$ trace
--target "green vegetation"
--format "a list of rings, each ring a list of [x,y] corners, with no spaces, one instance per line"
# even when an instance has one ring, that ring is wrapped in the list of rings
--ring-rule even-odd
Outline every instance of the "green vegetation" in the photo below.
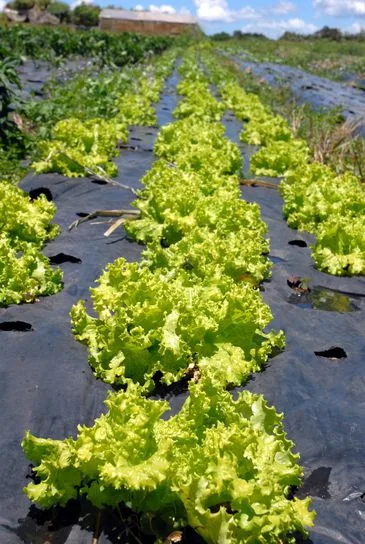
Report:
[[[72,21],[74,24],[86,27],[96,27],[99,22],[99,16],[101,9],[100,7],[93,5],[83,4],[83,3],[77,6],[76,6],[72,13]]]
[[[142,524],[163,541],[170,530],[189,524],[198,531],[207,543],[246,544],[275,544],[283,539],[289,544],[296,543],[292,531],[303,532],[303,525],[311,526],[313,514],[308,512],[309,500],[287,499],[290,486],[298,485],[301,480],[301,470],[297,463],[297,456],[291,452],[293,444],[286,438],[280,415],[266,405],[263,397],[246,392],[240,393],[236,401],[223,389],[218,389],[206,378],[190,386],[190,395],[177,415],[162,421],[161,416],[169,410],[168,402],[144,399],[136,385],[130,385],[126,392],[109,394],[106,404],[109,411],[96,420],[93,427],[79,426],[77,439],[69,438],[64,441],[36,438],[28,432],[23,442],[25,454],[37,464],[36,471],[41,483],[31,484],[25,490],[30,499],[46,507],[58,502],[62,504],[78,496],[78,490],[97,506],[127,504],[135,511],[142,512]],[[220,362],[226,364],[227,357]]]
[[[102,65],[111,65],[122,66],[142,60],[147,51],[160,53],[173,43],[171,37],[151,37],[125,33],[117,35],[97,30],[73,30],[68,28],[58,27],[54,28],[50,27],[32,26],[18,24],[7,27],[0,26],[0,42],[3,49],[9,51],[14,55],[51,61],[68,58],[75,56],[90,58],[98,62]]]
[[[42,295],[49,295],[58,292],[61,288],[62,273],[59,269],[53,270],[50,265],[48,259],[41,254],[40,250],[45,242],[55,237],[59,231],[58,226],[50,224],[55,212],[55,206],[42,195],[33,202],[20,189],[5,181],[0,181],[0,222],[1,226],[0,245],[0,306],[23,302],[32,302]]]
[[[157,122],[153,103],[158,101],[165,80],[175,61],[176,51],[169,52],[150,62],[148,67],[133,67],[122,72],[107,72],[98,78],[93,77],[89,78],[87,73],[73,79],[65,88],[57,87],[52,97],[47,101],[31,103],[24,111],[27,118],[41,127],[37,135],[45,137],[35,143],[35,160],[32,165],[36,173],[57,172],[69,177],[80,177],[91,174],[113,177],[117,175],[117,166],[111,161],[118,153],[117,142],[127,142],[129,125],[153,125]]]
[[[226,138],[220,120],[222,107],[209,91],[209,84],[198,66],[195,52],[189,52],[180,70],[185,80],[178,86],[184,97],[174,112],[179,120],[161,129],[154,148],[159,159],[144,179],[145,185],[135,204],[141,214],[124,225],[131,234],[147,243],[146,257],[138,264],[119,259],[107,267],[91,293],[96,317],[89,316],[82,300],[71,310],[75,336],[88,346],[90,363],[96,375],[108,383],[124,386],[125,390],[110,393],[106,402],[108,410],[90,428],[79,426],[77,439],[56,440],[37,438],[28,432],[23,442],[24,452],[36,465],[37,481],[28,485],[25,491],[31,500],[47,507],[84,495],[98,508],[126,504],[141,516],[141,523],[162,542],[171,531],[190,525],[209,543],[258,544],[295,543],[295,534],[303,533],[313,524],[314,513],[309,511],[310,500],[291,499],[291,489],[301,483],[302,470],[282,427],[281,416],[260,397],[244,391],[235,400],[225,388],[245,383],[252,372],[260,371],[274,349],[282,349],[285,340],[282,332],[264,332],[272,317],[258,290],[258,283],[269,274],[269,262],[261,253],[269,248],[263,237],[266,229],[260,218],[258,207],[241,201],[237,182],[242,166],[238,147]],[[169,409],[168,403],[144,398],[160,384],[170,385],[182,379],[189,382],[189,396],[178,413],[167,420],[160,417]],[[211,247],[202,245],[198,231],[207,239],[211,233],[215,243],[223,245],[229,237],[232,245],[241,228],[244,232],[245,259],[237,264],[237,252],[217,253],[209,264]],[[198,247],[205,266],[192,256]],[[191,246],[192,254],[186,251],[185,241]]]
[[[0,137],[1,147],[4,149],[9,149],[18,144],[22,143],[23,137],[16,124],[11,117],[11,114],[14,108],[17,105],[18,97],[17,89],[20,89],[20,80],[16,68],[20,62],[15,58],[7,57],[0,61]]]
[[[293,499],[293,489],[301,484],[303,473],[292,442],[287,439],[280,414],[266,404],[264,397],[245,391],[232,396],[229,389],[245,385],[253,373],[262,371],[271,356],[284,348],[284,332],[270,329],[272,313],[260,294],[260,282],[270,277],[269,243],[258,205],[242,200],[239,186],[243,173],[241,148],[226,137],[222,117],[230,109],[243,124],[240,141],[258,147],[249,164],[254,175],[281,176],[280,190],[285,201],[284,216],[291,227],[314,233],[313,257],[318,269],[337,275],[365,274],[365,207],[363,146],[336,111],[328,114],[296,106],[287,88],[273,90],[248,73],[238,74],[235,64],[214,54],[208,41],[184,54],[177,91],[182,96],[174,112],[175,120],[160,129],[154,145],[155,163],[143,178],[132,210],[117,210],[119,219],[107,231],[123,225],[128,235],[145,246],[140,263],[129,263],[122,257],[107,266],[91,291],[91,310],[82,299],[70,309],[74,337],[87,346],[88,360],[96,377],[113,386],[106,402],[107,410],[89,427],[79,425],[73,437],[62,440],[38,438],[27,432],[23,441],[24,452],[34,464],[35,480],[24,489],[30,499],[45,508],[85,496],[96,508],[127,506],[138,515],[139,530],[156,536],[156,543],[167,542],[171,532],[189,525],[209,544],[292,544],[312,526],[315,513],[310,510],[310,499]],[[115,184],[117,143],[126,141],[130,124],[156,125],[155,104],[176,61],[175,49],[155,57],[148,52],[161,52],[173,42],[166,38],[144,38],[134,35],[115,36],[96,31],[83,32],[15,25],[5,31],[1,27],[0,100],[0,168],[5,171],[0,184],[0,305],[35,301],[39,296],[57,293],[62,287],[62,274],[40,253],[43,246],[60,232],[52,222],[56,207],[42,196],[33,201],[14,185],[22,173],[20,158],[31,158],[35,173],[56,172],[68,177],[99,176]],[[10,49],[15,55],[55,62],[80,55],[96,60],[94,66],[60,86],[50,82],[46,100],[22,104],[18,97],[17,61],[9,57]],[[150,397],[183,385],[189,392],[176,415],[168,417],[169,403]],[[77,24],[94,25],[96,9],[80,5]],[[270,39],[248,38],[260,48],[275,56]],[[60,3],[50,5],[68,20],[70,12]],[[321,45],[342,38],[328,32]],[[237,33],[233,47],[244,46],[245,38]],[[214,84],[221,98],[214,97],[210,85]],[[293,36],[286,36],[285,43],[296,43]],[[232,47],[220,36],[224,47]]]
[[[48,100],[23,103],[18,97],[20,83],[17,71],[18,60],[6,56],[0,63],[0,177],[3,190],[0,212],[2,217],[0,284],[0,304],[32,302],[40,295],[53,294],[61,289],[61,271],[52,269],[47,258],[39,252],[46,239],[40,235],[38,239],[29,240],[20,236],[18,230],[24,229],[40,213],[49,223],[55,212],[55,207],[40,199],[28,205],[29,198],[14,186],[13,192],[7,182],[17,183],[28,169],[22,166],[21,159],[32,158],[36,173],[53,171],[72,177],[89,175],[112,176],[117,175],[117,168],[111,159],[117,154],[117,141],[126,141],[128,124],[155,123],[156,119],[151,103],[157,100],[165,79],[174,62],[175,52],[153,62],[149,68],[135,66],[121,73],[116,70],[106,69],[100,78],[90,77],[89,71],[77,76],[65,87],[59,84],[54,87],[53,94]],[[12,238],[4,234],[5,224],[16,226],[16,233]],[[38,39],[40,35],[36,28],[34,36]],[[53,229],[53,237],[58,233],[57,229]],[[113,88],[110,96],[106,90]]]
[[[47,8],[47,11],[53,15],[59,18],[60,22],[62,23],[66,23],[70,21],[70,5],[64,2],[60,2],[54,1],[56,2],[52,2]]]
[[[331,79],[340,80],[347,75],[360,74],[364,73],[365,39],[363,35],[354,36],[350,39],[343,36],[339,40],[326,38],[318,38],[311,36],[307,38],[296,36],[295,41],[291,36],[284,35],[281,39],[273,40],[260,36],[243,35],[242,39],[226,39],[220,42],[220,46],[230,53],[238,56],[242,55],[245,60],[256,60],[262,62],[284,63]]]
[[[20,160],[25,156],[30,144],[30,139],[28,134],[20,129],[17,123],[17,115],[14,111],[14,108],[21,108],[22,102],[19,97],[19,91],[21,86],[17,70],[19,63],[19,59],[12,57],[5,57],[0,63],[0,179],[15,183],[19,181],[24,174],[26,169],[20,165]]]
[[[313,247],[313,257],[318,269],[337,275],[365,275],[365,239],[363,235],[365,231],[365,187],[353,174],[347,173],[338,176],[332,168],[316,161],[305,141],[297,138],[285,119],[272,113],[268,107],[261,102],[256,94],[248,93],[238,84],[233,72],[215,61],[208,55],[207,60],[213,78],[219,85],[219,89],[226,104],[245,124],[240,135],[241,140],[250,144],[263,146],[252,158],[251,171],[255,174],[283,176],[280,188],[284,198],[284,215],[291,227],[310,232],[316,235],[316,243]]]
[[[339,175],[350,171],[363,182],[365,181],[365,140],[357,134],[358,123],[352,123],[344,120],[339,107],[328,110],[314,111],[310,104],[298,105],[295,100],[289,88],[284,85],[279,87],[273,87],[249,71],[241,71],[234,62],[222,56],[221,61],[227,70],[227,82],[231,76],[250,94],[256,95],[265,107],[286,119],[291,130],[299,139],[305,140],[315,160],[328,165]]]

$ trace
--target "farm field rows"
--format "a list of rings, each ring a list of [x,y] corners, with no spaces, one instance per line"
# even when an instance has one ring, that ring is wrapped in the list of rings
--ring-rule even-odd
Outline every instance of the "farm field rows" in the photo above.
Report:
[[[333,172],[330,166],[313,163],[310,147],[292,132],[288,123],[240,86],[239,73],[206,44],[186,51],[171,49],[144,65],[105,75],[104,84],[111,94],[94,107],[92,83],[84,93],[85,116],[77,100],[62,101],[61,93],[35,107],[40,123],[53,106],[55,122],[42,132],[29,173],[19,186],[34,197],[31,202],[9,182],[2,183],[6,191],[18,191],[24,211],[21,222],[8,215],[7,239],[16,259],[36,230],[38,259],[44,259],[43,274],[29,272],[34,292],[20,279],[11,292],[8,281],[18,273],[16,265],[4,276],[1,314],[5,381],[2,450],[8,452],[0,492],[6,520],[0,532],[9,543],[43,541],[51,532],[70,542],[111,542],[312,543],[361,542],[362,379],[364,287],[363,186],[355,174]],[[22,439],[25,454],[35,466],[26,492],[30,500],[47,511],[33,509],[20,489],[26,485],[27,462],[19,446]],[[57,294],[38,291],[45,273],[57,274]],[[42,226],[34,223],[32,205],[42,212]],[[78,82],[69,81],[70,96]],[[40,252],[43,243],[50,264]]]
[[[243,58],[265,63],[272,63],[277,65],[290,66],[302,69],[308,73],[326,77],[331,80],[348,82],[353,82],[355,87],[357,79],[362,80],[364,71],[363,58],[365,47],[363,36],[353,37],[348,39],[344,36],[339,40],[328,38],[314,39],[308,38],[300,39],[302,36],[296,35],[297,40],[282,38],[278,40],[271,40],[264,37],[248,37],[240,39],[221,41],[222,46],[231,53],[237,53]]]

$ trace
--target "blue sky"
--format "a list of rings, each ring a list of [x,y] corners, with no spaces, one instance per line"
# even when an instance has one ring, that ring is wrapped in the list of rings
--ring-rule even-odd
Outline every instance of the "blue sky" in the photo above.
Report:
[[[198,16],[201,25],[205,32],[212,33],[223,31],[231,32],[236,29],[249,32],[262,32],[271,37],[279,37],[286,29],[301,33],[310,33],[326,25],[340,28],[345,31],[358,31],[365,27],[365,0],[253,0],[249,2],[242,2],[238,0],[164,0],[160,2],[153,0],[94,0],[99,5],[113,4],[128,9],[136,7],[172,13],[176,12],[187,13]],[[82,0],[76,0],[80,4]],[[92,0],[86,0],[89,4]]]

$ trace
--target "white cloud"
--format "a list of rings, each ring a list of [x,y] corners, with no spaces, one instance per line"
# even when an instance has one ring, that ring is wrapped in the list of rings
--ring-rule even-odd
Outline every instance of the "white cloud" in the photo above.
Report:
[[[365,16],[365,0],[313,0],[313,6],[319,10],[323,10],[327,15],[336,16],[342,16],[346,15],[351,16]]]
[[[230,10],[227,0],[194,0],[197,10],[197,14],[198,18],[207,21],[213,21],[231,22],[239,20],[253,20],[261,17],[261,13],[250,6],[245,6],[238,10]]]
[[[296,10],[296,7],[291,1],[281,0],[272,7],[265,10],[261,9],[256,9],[251,6],[247,5],[237,10],[230,10],[227,0],[194,0],[197,10],[197,14],[198,18],[207,21],[213,21],[232,22],[240,20],[244,21],[257,20],[263,19],[268,12],[274,15],[283,15]]]
[[[254,23],[250,23],[241,28],[242,32],[255,32],[262,33],[272,38],[276,38],[283,34],[286,31],[294,32],[300,34],[308,34],[318,30],[317,26],[311,23],[307,23],[301,19],[297,18],[292,18],[294,19],[276,21],[272,20],[260,20]]]
[[[203,20],[210,21],[219,21],[230,22],[234,20],[231,14],[232,13],[228,6],[227,0],[195,0],[195,4],[197,8],[197,14],[198,18]]]
[[[148,9],[152,12],[157,12],[170,14],[174,14],[176,13],[176,9],[173,6],[169,5],[162,5],[158,6],[151,4],[150,4]]]
[[[296,6],[292,2],[284,0],[278,2],[275,6],[271,8],[271,12],[276,15],[285,15],[291,12],[296,11]]]
[[[365,25],[358,22],[354,22],[350,27],[345,29],[345,31],[350,33],[353,34],[357,34],[361,32],[365,32]]]
[[[72,10],[76,8],[78,6],[84,4],[90,5],[93,4],[93,0],[75,0],[71,3],[70,7]]]
[[[169,14],[173,14],[178,13],[182,15],[190,15],[191,13],[186,7],[182,7],[177,13],[177,11],[173,6],[165,4],[159,6],[152,4],[145,8],[142,4],[137,4],[133,9],[132,7],[133,10],[138,11],[147,11],[165,13]]]
[[[3,0],[0,0],[0,11],[1,13],[4,9],[7,2]]]

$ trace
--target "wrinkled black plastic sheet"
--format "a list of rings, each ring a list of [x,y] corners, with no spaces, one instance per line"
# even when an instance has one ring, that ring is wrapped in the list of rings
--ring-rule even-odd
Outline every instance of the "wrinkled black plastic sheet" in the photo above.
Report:
[[[51,79],[55,78],[59,83],[63,83],[74,75],[83,70],[92,68],[94,64],[92,59],[87,59],[82,58],[78,59],[65,59],[60,66],[54,66],[49,62],[41,60],[25,60],[17,69],[21,85],[20,96],[25,100],[32,98],[43,98],[45,94],[45,86]]]
[[[270,84],[276,86],[284,85],[290,87],[294,96],[299,104],[310,103],[315,110],[328,109],[337,107],[341,108],[343,114],[346,119],[355,122],[361,122],[361,134],[365,136],[365,91],[352,87],[345,83],[330,80],[326,78],[310,74],[301,69],[281,64],[255,62],[234,57],[233,60],[243,69],[251,69],[254,74],[261,77]]]
[[[253,392],[263,393],[268,401],[285,414],[285,428],[300,454],[306,477],[298,496],[311,495],[318,516],[308,544],[360,544],[364,543],[365,505],[360,495],[365,492],[364,452],[365,424],[365,340],[364,336],[365,278],[337,278],[314,270],[309,248],[288,244],[291,240],[313,241],[313,237],[289,229],[282,217],[282,198],[274,189],[244,187],[243,198],[260,203],[264,221],[268,224],[271,243],[270,258],[274,261],[272,279],[264,283],[263,296],[275,315],[271,327],[284,329],[287,340],[286,350],[271,360],[264,372],[254,375],[246,387]],[[90,544],[95,524],[95,512],[85,503],[72,503],[52,520],[49,513],[42,514],[29,504],[21,489],[28,483],[29,465],[20,448],[20,442],[27,428],[37,435],[61,439],[75,434],[77,423],[91,424],[104,409],[103,403],[108,387],[94,378],[87,364],[87,349],[72,338],[68,313],[72,305],[81,298],[90,300],[88,290],[107,263],[120,256],[130,260],[139,260],[142,248],[125,237],[121,228],[108,239],[103,234],[108,225],[97,220],[68,233],[67,227],[76,217],[76,213],[102,208],[129,207],[134,195],[111,186],[93,184],[90,180],[68,180],[55,174],[27,178],[22,185],[26,191],[44,186],[50,190],[58,207],[56,221],[62,226],[62,234],[45,248],[48,255],[63,253],[82,259],[81,263],[63,263],[65,289],[58,295],[42,299],[36,304],[0,309],[0,322],[19,320],[31,323],[33,330],[28,332],[0,331],[1,347],[0,361],[1,375],[0,445],[1,457],[0,498],[1,508],[0,543],[17,543]],[[300,307],[289,302],[294,292],[286,284],[289,276],[309,277],[312,286],[321,286],[349,293],[357,311],[349,313],[331,312]],[[140,150],[121,150],[119,180],[137,188],[141,177],[154,160],[151,150],[157,129],[134,128],[131,132],[129,143]],[[172,91],[176,79],[172,77],[158,107],[160,125],[170,121],[176,97]],[[99,543],[120,542],[120,521],[111,513],[105,519]],[[343,347],[348,357],[334,361],[314,354],[333,346]],[[228,136],[237,142],[240,125],[230,114],[224,118]],[[185,393],[168,397],[174,414],[186,397]],[[240,144],[245,160],[246,173],[250,155],[255,149]],[[199,540],[191,534],[185,541],[193,543]],[[126,533],[124,542],[133,541]]]
[[[268,226],[271,243],[270,256],[274,264],[271,281],[264,282],[263,296],[275,316],[271,326],[285,331],[287,344],[284,352],[272,359],[264,372],[254,375],[246,388],[256,393],[263,393],[268,402],[284,413],[285,428],[300,454],[306,477],[304,485],[297,495],[301,497],[312,495],[317,516],[315,528],[311,532],[311,543],[316,544],[362,544],[365,540],[365,501],[361,496],[365,491],[365,317],[365,277],[336,277],[320,272],[314,268],[309,248],[288,244],[294,240],[306,241],[309,247],[315,237],[290,229],[282,218],[282,197],[273,189],[244,187],[242,192],[245,200],[260,203],[262,217]],[[289,302],[296,294],[287,286],[287,280],[291,275],[309,279],[311,287],[318,286],[353,294],[349,298],[359,310],[347,313],[302,308]],[[334,360],[316,356],[314,352],[326,350],[334,346],[344,348],[348,358]],[[231,119],[227,124],[230,137],[238,142],[239,123]],[[243,150],[246,166],[254,149],[240,144]]]
[[[87,348],[72,338],[69,314],[72,305],[81,299],[90,300],[89,290],[107,264],[122,256],[129,261],[139,260],[143,247],[127,239],[124,231],[119,227],[108,239],[103,235],[110,225],[103,217],[68,232],[68,226],[79,217],[75,214],[102,209],[128,208],[136,195],[114,186],[94,183],[88,179],[68,179],[56,174],[30,175],[20,184],[25,191],[42,190],[50,191],[57,206],[55,221],[62,229],[61,235],[46,246],[45,253],[49,256],[64,254],[82,262],[66,262],[60,265],[64,272],[64,289],[57,295],[42,298],[34,304],[0,308],[0,367],[1,371],[0,446],[0,544],[47,542],[49,518],[42,525],[42,517],[33,507],[28,516],[30,503],[21,490],[29,481],[29,465],[19,445],[28,428],[36,435],[61,439],[75,434],[78,423],[91,425],[104,409],[103,403],[108,387],[93,376],[87,363]],[[140,179],[151,166],[154,160],[152,149],[158,128],[131,127],[129,143],[133,149],[122,149],[118,159],[119,173],[117,180],[136,189],[141,187]],[[80,507],[73,505],[74,513],[66,512],[64,521],[58,529],[50,532],[53,542],[82,543],[91,541],[90,531],[96,526],[92,516],[89,524],[90,509],[75,514]],[[176,85],[176,75],[169,80],[163,97],[157,108],[159,125],[163,125],[171,120],[171,113],[176,103],[176,96],[172,91]],[[18,320],[32,326],[32,330],[25,332],[1,330],[1,324],[10,325]],[[101,544],[106,536],[100,538]]]

